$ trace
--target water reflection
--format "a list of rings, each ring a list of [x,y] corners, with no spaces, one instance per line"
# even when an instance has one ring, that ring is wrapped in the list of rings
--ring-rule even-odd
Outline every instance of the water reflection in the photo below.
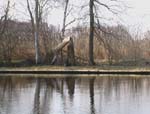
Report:
[[[95,108],[94,104],[95,106],[94,101],[94,82],[95,78],[91,78],[93,79],[90,79],[89,85],[90,95],[90,103],[91,107],[90,105],[91,109],[91,114],[95,114]]]
[[[7,77],[0,77],[0,114],[81,114],[138,114],[150,114],[149,104],[150,106],[150,77],[112,77],[78,78],[69,77],[65,78],[29,78]]]
[[[74,100],[73,99],[73,97],[75,89],[75,78],[69,77],[67,79],[66,77],[66,82],[68,89],[68,94],[70,95],[70,99]]]
[[[34,114],[40,114],[40,90],[41,86],[40,83],[40,79],[36,79],[36,85],[35,89],[34,102],[34,111],[33,109]]]

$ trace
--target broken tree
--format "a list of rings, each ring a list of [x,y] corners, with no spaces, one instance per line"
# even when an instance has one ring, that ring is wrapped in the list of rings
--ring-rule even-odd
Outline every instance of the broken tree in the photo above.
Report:
[[[70,65],[75,65],[75,61],[74,46],[73,39],[70,37],[66,37],[68,38],[64,38],[64,40],[59,44],[57,45],[59,46],[55,46],[57,47],[53,50],[54,56],[51,63],[52,65],[55,64],[61,51],[64,47],[67,47],[67,54],[66,59],[64,64],[67,66]]]

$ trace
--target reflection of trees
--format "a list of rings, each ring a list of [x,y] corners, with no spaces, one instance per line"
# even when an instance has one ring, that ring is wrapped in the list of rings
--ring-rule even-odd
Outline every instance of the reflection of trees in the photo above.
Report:
[[[7,113],[10,113],[11,112],[11,108],[9,108],[12,102],[13,97],[13,93],[15,93],[14,89],[13,91],[14,88],[13,87],[12,78],[8,78],[6,79],[6,78],[2,80],[4,81],[0,82],[1,83],[3,83],[3,85],[1,85],[0,89],[1,87],[0,91],[1,89],[0,96],[0,105],[3,107],[8,108],[4,110],[7,110]],[[17,97],[16,98],[17,100]]]
[[[40,83],[40,79],[38,78],[37,77],[35,90],[34,101],[34,114],[40,114],[40,87],[41,87]]]
[[[143,84],[144,83],[143,78],[131,77],[105,77],[103,80],[103,87],[105,88],[104,91],[104,97],[105,102],[111,102],[109,101],[113,99],[111,98],[115,98],[118,102],[121,98],[124,98],[125,96],[125,95],[129,97],[131,97],[131,99],[137,98],[138,96],[136,95],[141,94],[143,94],[142,90],[144,89]],[[146,85],[149,86],[150,88],[150,85]]]
[[[36,81],[35,93],[34,98],[34,104],[33,113],[36,114],[47,114],[49,110],[48,108],[50,104],[51,103],[49,103],[52,96],[52,92],[55,87],[56,91],[58,88],[58,86],[56,82],[56,79],[43,79],[37,78]],[[44,91],[41,91],[42,90]]]
[[[71,77],[66,77],[68,78],[61,79],[61,97],[62,103],[63,113],[66,114],[67,113],[66,110],[68,107],[68,103],[69,105],[71,110],[72,106],[71,104],[73,103],[74,94],[75,90],[75,78]],[[71,98],[67,100],[67,95],[64,94],[68,94],[66,92],[66,90],[68,90],[69,98]],[[65,88],[64,84],[65,86],[65,81],[66,83],[66,87],[68,88]],[[70,100],[69,102],[67,101]]]
[[[95,114],[97,110],[98,112],[103,111],[104,106],[112,106],[111,102],[116,104],[124,101],[128,103],[140,103],[140,98],[148,97],[150,94],[150,78],[142,77],[143,78],[137,77],[111,77],[89,78],[82,78],[82,81],[79,77],[78,81],[74,78],[69,77],[65,78],[37,78],[35,84],[34,81],[36,79],[28,78],[19,78],[11,77],[3,78],[3,76],[0,80],[0,108],[3,108],[8,111],[5,113],[10,113],[13,109],[13,101],[15,100],[16,101],[21,99],[20,94],[17,89],[23,89],[36,87],[33,89],[35,90],[34,97],[33,108],[34,108],[31,113],[32,114],[47,114],[51,112],[50,108],[55,107],[52,105],[55,101],[61,103],[57,106],[61,106],[61,110],[65,111],[62,113],[67,113],[68,110],[73,111],[74,111],[74,106],[76,102],[74,99],[75,92],[82,92],[85,97],[85,98],[89,98],[86,102],[90,99],[90,113]],[[59,101],[56,97],[52,95],[59,95],[57,97],[61,97]],[[76,90],[81,89],[79,91],[75,91],[75,87],[78,89]],[[79,98],[75,95],[75,99]],[[95,101],[95,99],[97,100],[99,101]],[[79,95],[81,94],[76,93]],[[83,108],[85,108],[84,105]]]
[[[8,95],[12,95],[13,87],[14,86],[12,80],[13,79],[9,77],[9,79],[8,77],[5,81],[4,79],[3,91],[3,95],[2,96],[4,97],[6,92],[7,92],[11,93]]]
[[[49,110],[50,102],[52,98],[52,96],[53,90],[57,90],[56,91],[61,93],[62,89],[61,91],[62,87],[60,86],[63,86],[60,80],[61,79],[51,78],[47,79],[43,79],[37,78],[36,81],[35,93],[34,98],[34,104],[33,113],[36,114],[45,114],[49,113]]]
[[[94,101],[94,82],[95,78],[91,78],[93,79],[90,79],[89,85],[90,93],[90,101],[91,107],[90,105],[91,110],[91,114],[95,114],[95,108],[94,104],[95,106]]]
[[[142,82],[143,84],[142,80],[144,79],[140,78],[133,78],[131,79],[130,80],[130,84],[131,82],[130,86],[133,93],[135,93],[135,94],[140,92],[142,87]]]
[[[59,79],[59,85],[58,83],[59,87],[59,91],[61,95],[62,99],[64,96],[64,78],[60,78],[62,79]]]
[[[50,102],[52,98],[53,89],[55,88],[55,79],[44,79],[45,84],[44,82],[45,85],[44,87],[46,87],[44,89],[42,101],[41,99],[42,102],[41,103],[41,114],[48,114],[49,112],[49,108],[48,107],[50,106]]]
[[[3,107],[2,110],[6,110],[7,111],[6,113],[10,114],[12,109],[12,103],[15,101],[19,101],[20,93],[19,94],[18,89],[24,88],[24,87],[28,86],[28,85],[32,80],[29,81],[29,78],[19,78],[15,77],[11,76],[13,77],[0,77],[0,106],[1,106],[0,108]]]
[[[68,88],[68,92],[70,96],[71,99],[73,99],[73,97],[75,89],[75,78],[69,77],[67,78],[66,79],[66,83]]]

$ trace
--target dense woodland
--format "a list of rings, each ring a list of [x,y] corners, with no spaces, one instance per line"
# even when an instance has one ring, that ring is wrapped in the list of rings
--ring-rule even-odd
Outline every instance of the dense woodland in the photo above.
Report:
[[[118,13],[120,12],[116,9],[121,8],[120,4],[116,6],[117,8],[112,8],[108,5],[101,2],[101,0],[87,0],[88,5],[82,8],[86,7],[90,10],[87,10],[89,18],[89,23],[85,24],[78,24],[75,26],[68,28],[67,27],[76,21],[82,21],[82,19],[74,19],[67,23],[67,18],[70,13],[69,0],[62,0],[64,1],[54,0],[53,2],[57,2],[64,10],[63,27],[61,28],[53,25],[49,25],[48,22],[43,21],[44,16],[43,15],[44,11],[49,8],[49,4],[52,5],[52,1],[46,0],[26,0],[26,6],[30,21],[21,21],[12,19],[10,12],[11,8],[11,0],[9,1],[3,9],[3,14],[0,18],[0,62],[1,66],[8,65],[18,65],[25,66],[39,64],[46,64],[50,65],[53,59],[54,55],[54,48],[62,42],[63,38],[70,36],[73,38],[75,59],[75,65],[83,65],[106,64],[113,65],[111,64],[122,65],[150,65],[149,61],[150,51],[149,49],[150,45],[150,32],[148,31],[143,35],[139,34],[141,31],[135,31],[138,33],[131,34],[128,28],[123,25],[108,25],[101,23],[101,20],[97,12],[99,12],[99,7],[103,7],[111,13]],[[56,65],[64,65],[68,50],[64,47],[58,54],[57,58]],[[109,1],[114,2],[118,4],[118,0]]]

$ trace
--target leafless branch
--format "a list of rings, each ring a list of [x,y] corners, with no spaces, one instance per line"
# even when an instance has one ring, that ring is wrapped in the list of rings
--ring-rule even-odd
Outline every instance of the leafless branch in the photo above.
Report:
[[[75,19],[71,21],[64,26],[66,27],[75,22],[77,20]]]
[[[95,2],[102,6],[103,6],[109,10],[110,10],[110,7],[107,5],[98,1],[99,0],[95,0]]]
[[[4,25],[2,27],[0,34],[2,35],[4,32],[5,31],[8,18],[8,16],[10,5],[10,1],[8,0],[7,7],[6,7],[4,16],[1,17],[1,20]],[[4,19],[4,20],[3,21],[3,19]]]
[[[100,5],[105,7],[108,11],[112,12],[112,13],[117,15],[119,13],[117,12],[121,12],[116,9],[114,9],[114,6],[116,7],[120,7],[118,5],[113,5],[107,6],[109,5],[99,2],[101,1],[95,0],[96,3]]]
[[[97,26],[98,30],[99,30],[105,34],[109,35],[118,40],[120,40],[118,35],[113,33],[114,32],[109,32],[109,31],[102,28],[100,24],[99,19],[97,19],[97,23],[95,23]],[[95,30],[96,32],[96,29]]]
[[[30,6],[29,0],[27,0],[27,6],[30,16],[33,29],[33,32],[35,28],[34,27],[34,19]]]
[[[67,18],[73,9],[73,7],[69,9],[66,15]]]

